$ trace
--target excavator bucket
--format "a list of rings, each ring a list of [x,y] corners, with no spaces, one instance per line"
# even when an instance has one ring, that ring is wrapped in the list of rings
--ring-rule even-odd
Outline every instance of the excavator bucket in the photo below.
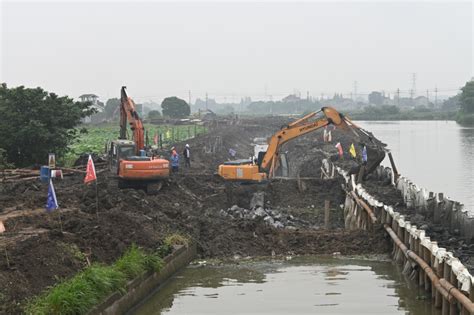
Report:
[[[343,121],[339,126],[346,130],[348,129],[355,135],[357,140],[361,146],[365,146],[367,150],[367,162],[365,166],[365,175],[369,174],[375,170],[380,164],[384,160],[386,151],[386,144],[377,139],[372,133],[358,126],[354,123],[348,118],[344,116]]]
[[[367,157],[368,161],[367,161],[365,173],[369,174],[375,170],[385,158],[385,151],[380,149],[381,148],[377,147],[366,146],[367,150]]]

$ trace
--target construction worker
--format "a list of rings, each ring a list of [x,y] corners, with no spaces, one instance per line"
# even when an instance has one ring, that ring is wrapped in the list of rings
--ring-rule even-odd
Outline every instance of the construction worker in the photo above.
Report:
[[[190,167],[190,148],[189,144],[186,144],[183,152],[183,155],[185,159],[185,167],[191,168]]]
[[[170,157],[172,170],[173,173],[177,173],[179,169],[179,156],[176,151],[174,146],[173,148],[172,146],[171,151],[171,159]]]

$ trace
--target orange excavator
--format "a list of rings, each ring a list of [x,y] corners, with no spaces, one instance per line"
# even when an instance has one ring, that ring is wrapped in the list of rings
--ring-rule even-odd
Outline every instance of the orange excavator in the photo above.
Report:
[[[136,110],[135,102],[127,95],[125,85],[121,90],[120,121],[120,135],[118,140],[112,141],[108,147],[109,168],[117,173],[118,177],[118,184],[119,188],[125,188],[129,187],[140,188],[145,188],[148,194],[156,194],[161,188],[165,179],[169,177],[169,161],[165,159],[152,156],[147,156],[145,149],[145,132],[143,124]],[[133,133],[133,140],[127,140],[127,120]]]
[[[331,107],[324,107],[319,111],[310,113],[299,119],[283,127],[270,138],[266,152],[260,152],[256,160],[241,160],[229,161],[219,166],[218,174],[226,180],[244,182],[261,182],[273,177],[279,164],[279,151],[282,145],[291,140],[332,124],[343,130],[348,130],[352,131],[359,141],[370,142],[379,148],[378,154],[373,154],[365,167],[367,174],[373,171],[385,157],[385,153],[380,144],[373,139],[372,135],[356,125],[349,119]],[[315,120],[311,119],[322,112],[326,116]]]

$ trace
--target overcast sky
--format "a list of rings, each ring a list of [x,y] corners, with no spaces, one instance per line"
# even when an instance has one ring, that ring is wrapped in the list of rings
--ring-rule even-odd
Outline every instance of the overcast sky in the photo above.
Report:
[[[473,76],[473,10],[471,2],[378,2],[312,2],[244,3],[228,2],[110,2],[22,2],[1,0],[1,48],[0,81],[12,86],[23,85],[31,87],[41,86],[47,90],[76,97],[83,93],[96,93],[102,100],[119,96],[120,86],[127,85],[131,96],[140,102],[148,100],[158,101],[165,96],[175,95],[188,99],[189,89],[193,99],[204,96],[207,90],[210,97],[228,101],[247,95],[257,98],[278,98],[297,90],[305,97],[308,90],[313,97],[338,92],[348,94],[354,90],[354,81],[357,81],[357,91],[362,94],[372,90],[407,91],[412,88],[412,73],[416,73],[417,94],[426,95],[426,89],[440,88],[442,94],[451,94]]]

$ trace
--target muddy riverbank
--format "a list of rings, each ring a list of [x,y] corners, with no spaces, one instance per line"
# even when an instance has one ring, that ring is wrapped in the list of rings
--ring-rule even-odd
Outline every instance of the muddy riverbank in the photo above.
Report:
[[[0,236],[0,282],[4,284],[0,289],[1,304],[0,311],[20,314],[25,301],[62,279],[69,277],[90,263],[112,263],[133,243],[147,250],[157,249],[167,235],[174,233],[185,235],[197,244],[198,254],[200,258],[227,257],[284,256],[340,253],[344,255],[361,254],[388,253],[391,248],[387,235],[379,228],[373,232],[359,231],[345,231],[342,206],[345,196],[342,178],[320,180],[322,159],[327,158],[335,160],[338,150],[333,146],[339,141],[346,148],[357,140],[341,130],[333,131],[333,143],[322,142],[322,131],[313,132],[287,144],[283,149],[288,152],[291,179],[277,179],[266,185],[227,186],[216,173],[219,164],[231,158],[248,158],[253,152],[252,142],[255,137],[269,137],[285,123],[282,119],[270,119],[263,121],[249,120],[210,129],[209,133],[188,141],[192,150],[192,169],[180,169],[179,174],[170,178],[158,195],[149,197],[144,191],[130,189],[118,190],[116,178],[106,170],[98,174],[99,210],[97,220],[95,188],[83,185],[83,174],[75,174],[55,183],[60,212],[46,213],[44,209],[48,187],[36,181],[2,185],[0,189],[0,218],[8,231]],[[473,246],[472,240],[463,240],[433,225],[428,217],[422,217],[418,226],[426,224],[428,233],[432,233],[432,239],[451,250],[470,268]],[[394,205],[397,210],[410,216],[411,222],[417,222],[414,212],[406,208],[398,191],[386,182],[380,182],[369,176],[364,184],[369,192],[386,203]],[[330,230],[324,229],[324,204],[327,199],[330,204]],[[263,203],[258,206],[250,204],[255,192],[264,193]],[[353,168],[354,162],[346,155],[343,160],[335,163],[347,169]],[[178,152],[183,149],[185,143],[177,143]],[[236,152],[235,157],[229,156],[229,148]],[[298,183],[297,177],[307,178]]]
[[[44,208],[47,191],[47,186],[36,181],[2,185],[0,193],[0,217],[8,231],[0,236],[0,281],[5,284],[1,288],[2,305],[0,310],[7,313],[20,313],[26,300],[62,279],[69,277],[89,263],[112,263],[130,246],[136,244],[148,250],[159,248],[167,234],[178,233],[185,235],[197,243],[198,255],[203,258],[216,257],[321,254],[330,254],[337,252],[344,254],[381,253],[389,251],[389,243],[381,230],[371,233],[363,231],[344,231],[341,205],[344,201],[344,194],[338,179],[323,181],[317,178],[306,181],[303,188],[294,180],[280,180],[263,187],[236,187],[230,194],[225,184],[215,173],[219,164],[230,158],[229,153],[230,147],[237,152],[236,158],[246,158],[252,154],[252,138],[269,136],[280,126],[280,120],[265,126],[249,120],[238,125],[220,127],[189,141],[193,151],[192,169],[182,169],[179,175],[173,176],[157,196],[147,196],[144,191],[131,189],[119,190],[115,177],[106,170],[98,174],[99,207],[98,220],[96,210],[95,188],[83,184],[83,174],[70,175],[55,183],[60,212],[46,213]],[[267,215],[251,217],[229,216],[226,212],[234,206],[251,211],[250,203],[254,189],[264,191],[265,196],[263,208]],[[329,200],[331,205],[331,230],[324,230],[324,200]],[[312,153],[314,163],[318,164],[323,156],[317,150]],[[269,224],[268,217],[284,226]],[[291,219],[291,226],[282,217]],[[314,175],[318,175],[319,165],[314,171]],[[185,144],[177,144],[178,149]]]

